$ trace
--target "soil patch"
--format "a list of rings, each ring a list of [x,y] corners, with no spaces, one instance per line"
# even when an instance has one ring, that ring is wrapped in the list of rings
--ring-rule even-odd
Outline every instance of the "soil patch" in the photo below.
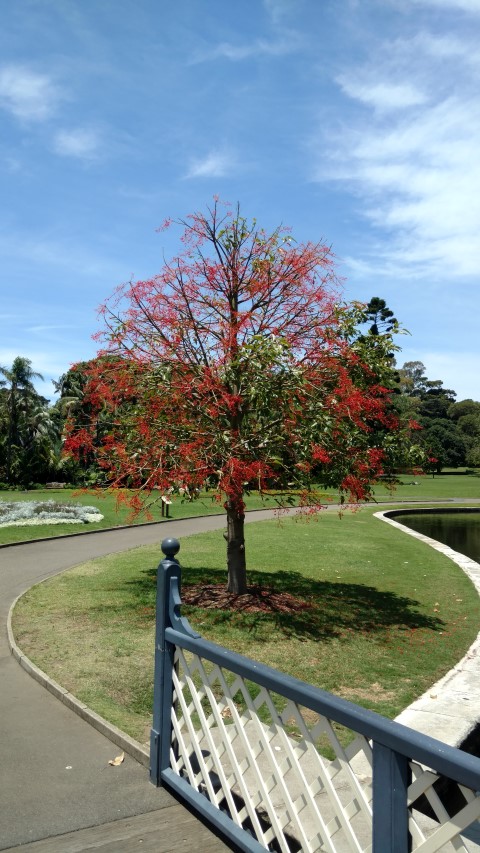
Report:
[[[250,587],[246,594],[238,595],[227,591],[224,584],[196,584],[182,586],[182,603],[207,609],[233,610],[238,612],[271,614],[276,613],[297,613],[312,608],[311,602],[300,599],[286,592],[281,592],[274,589],[255,587]]]

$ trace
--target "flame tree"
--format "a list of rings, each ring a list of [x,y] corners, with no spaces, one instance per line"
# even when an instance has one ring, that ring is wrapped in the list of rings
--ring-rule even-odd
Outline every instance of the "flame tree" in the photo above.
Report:
[[[211,208],[180,221],[184,250],[151,279],[123,284],[101,309],[104,328],[99,337],[104,347],[90,366],[86,393],[90,415],[87,421],[70,419],[66,447],[68,453],[93,453],[114,487],[124,486],[152,494],[175,485],[194,491],[208,484],[226,507],[228,591],[241,594],[247,589],[244,531],[245,492],[249,487],[282,489],[286,500],[294,494],[305,508],[318,508],[321,500],[312,483],[337,486],[343,499],[357,501],[369,495],[370,484],[381,474],[394,444],[398,423],[390,407],[388,387],[392,372],[391,335],[362,336],[356,331],[364,306],[341,304],[331,249],[321,244],[297,244],[282,226],[270,234],[244,219],[239,212],[216,201]]]

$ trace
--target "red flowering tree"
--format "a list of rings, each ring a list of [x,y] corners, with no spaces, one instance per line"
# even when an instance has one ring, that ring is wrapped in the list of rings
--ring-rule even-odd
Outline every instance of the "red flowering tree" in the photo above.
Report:
[[[357,501],[369,494],[370,485],[381,473],[399,423],[391,411],[387,388],[392,374],[391,336],[361,336],[357,331],[363,306],[342,306],[330,248],[321,244],[297,244],[283,227],[269,235],[235,211],[216,202],[206,214],[197,213],[182,221],[184,250],[152,280],[124,284],[101,309],[104,321],[102,357],[91,363],[87,395],[92,416],[88,423],[70,421],[66,451],[94,451],[112,486],[162,492],[173,486],[194,492],[208,485],[224,503],[227,519],[228,591],[238,593],[247,591],[244,531],[245,492],[250,488],[281,490],[286,501],[294,495],[306,508],[319,508],[320,496],[313,487],[314,482],[337,486],[345,499]],[[104,429],[99,443],[96,419],[101,416]]]

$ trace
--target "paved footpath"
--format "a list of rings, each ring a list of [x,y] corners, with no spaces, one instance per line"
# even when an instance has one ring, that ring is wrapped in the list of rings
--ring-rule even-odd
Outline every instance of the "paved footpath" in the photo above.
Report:
[[[69,709],[26,673],[11,654],[7,639],[6,623],[9,609],[15,598],[39,581],[90,559],[146,544],[160,543],[165,536],[183,537],[202,531],[220,529],[225,526],[225,516],[210,516],[4,547],[0,552],[0,851],[27,844],[20,851],[55,853],[79,853],[84,850],[128,851],[141,844],[142,850],[217,853],[229,849],[165,791],[149,784],[147,769],[128,756],[120,767],[110,767],[107,762],[119,753],[119,748]],[[247,514],[247,522],[273,517],[269,510]]]

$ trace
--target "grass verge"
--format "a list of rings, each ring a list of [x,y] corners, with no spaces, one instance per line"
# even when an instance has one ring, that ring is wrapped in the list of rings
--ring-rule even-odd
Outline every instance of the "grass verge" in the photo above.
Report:
[[[393,718],[459,660],[476,636],[480,620],[480,604],[472,584],[456,565],[436,551],[374,518],[372,507],[339,518],[333,511],[309,522],[287,519],[248,525],[247,542],[250,583],[290,593],[310,605],[295,614],[234,612],[183,607],[191,623],[204,637]],[[146,742],[151,719],[156,565],[160,556],[158,548],[147,547],[86,563],[29,591],[15,608],[13,625],[18,644],[35,663],[93,709],[138,740]],[[221,533],[208,533],[183,539],[180,548],[184,585],[225,581],[225,545]]]

